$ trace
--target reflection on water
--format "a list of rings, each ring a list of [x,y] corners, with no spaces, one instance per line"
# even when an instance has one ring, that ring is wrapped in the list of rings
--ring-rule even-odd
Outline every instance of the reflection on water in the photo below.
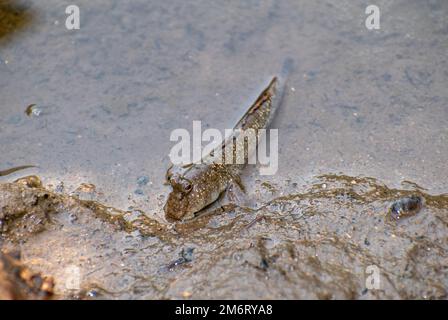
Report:
[[[156,3],[144,1],[76,1],[81,11],[81,30],[65,29],[65,9],[71,1],[42,0],[37,2],[25,1],[0,1],[0,170],[32,163],[36,166],[25,173],[39,175],[47,187],[58,192],[71,193],[89,201],[93,199],[128,212],[141,212],[167,229],[162,210],[169,187],[163,185],[165,171],[169,164],[170,134],[176,128],[192,128],[192,120],[202,120],[204,127],[231,128],[271,77],[279,72],[285,57],[292,57],[297,67],[289,80],[287,94],[272,126],[279,129],[279,172],[274,176],[260,177],[257,170],[249,168],[242,177],[254,206],[203,220],[198,226],[207,226],[191,234],[191,226],[175,225],[190,231],[181,242],[170,238],[106,233],[99,222],[95,225],[100,235],[87,240],[87,247],[115,256],[114,272],[91,250],[59,246],[53,258],[79,259],[89,266],[93,282],[108,278],[103,287],[125,297],[177,297],[180,290],[195,290],[193,297],[212,295],[202,285],[204,271],[217,289],[213,297],[234,297],[227,291],[241,284],[241,278],[247,279],[240,292],[250,297],[356,297],[362,285],[351,276],[363,273],[366,262],[384,265],[391,288],[379,297],[414,297],[429,288],[426,296],[443,297],[435,279],[444,280],[441,273],[426,264],[419,266],[416,262],[426,260],[438,265],[445,254],[446,222],[437,199],[427,194],[446,194],[448,143],[448,108],[446,60],[448,3],[442,0],[422,3],[402,0],[376,1],[383,13],[380,30],[370,31],[364,27],[364,6],[348,1],[257,1],[215,4],[205,0],[192,3],[178,0]],[[383,220],[378,215],[396,198],[411,195],[401,190],[400,181],[413,181],[429,190],[415,189],[429,208],[416,215],[375,229]],[[374,177],[391,187],[387,192],[375,182],[374,191],[346,189],[370,184],[365,181],[342,187],[346,192],[320,191],[323,198],[303,196],[305,190],[316,185],[317,176],[332,173],[341,173],[356,177]],[[195,247],[194,255],[202,262],[173,273],[157,273],[160,267],[178,259],[183,246]],[[67,236],[87,232],[81,223],[67,230],[46,232],[41,238],[64,244]],[[52,261],[48,254],[28,243],[28,256]],[[235,232],[261,215],[247,230],[248,236],[237,243]],[[32,104],[41,111],[38,116],[27,116],[26,111]],[[0,177],[2,182],[15,180],[24,172]],[[35,266],[63,274],[44,261]],[[318,294],[306,290],[307,283],[319,288]],[[263,279],[266,271],[278,284]],[[170,287],[168,279],[183,278]],[[113,247],[109,238],[114,238],[119,247]],[[162,241],[176,241],[167,248]],[[338,258],[334,253],[347,252]]]

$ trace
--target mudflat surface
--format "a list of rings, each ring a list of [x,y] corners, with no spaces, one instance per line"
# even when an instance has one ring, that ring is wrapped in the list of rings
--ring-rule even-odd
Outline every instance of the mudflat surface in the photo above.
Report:
[[[369,31],[364,25],[366,2],[338,1],[246,1],[242,3],[213,4],[208,1],[170,1],[157,4],[140,1],[77,1],[81,11],[81,30],[66,30],[65,25],[67,1],[0,1],[0,171],[23,164],[39,166],[0,177],[1,218],[9,217],[0,239],[3,250],[22,250],[22,262],[37,272],[53,276],[58,297],[119,298],[447,298],[448,233],[447,224],[448,95],[447,90],[448,4],[444,1],[377,1],[381,14],[381,30]],[[172,224],[165,221],[162,208],[170,188],[162,184],[169,163],[170,133],[176,128],[192,129],[192,120],[201,120],[203,127],[231,128],[274,74],[278,73],[285,58],[293,58],[296,67],[288,80],[287,94],[272,127],[279,129],[279,172],[274,176],[260,176],[257,168],[247,168],[242,177],[253,207],[234,206],[187,224]],[[393,220],[388,209],[396,199],[418,194],[425,202],[417,214]],[[379,266],[382,290],[366,290],[366,268],[370,265]],[[30,188],[9,182],[31,173],[40,177],[44,187]],[[69,271],[79,274],[80,290],[72,290],[65,280]],[[32,103],[41,111],[38,116],[25,114]],[[55,202],[35,201],[47,192]]]

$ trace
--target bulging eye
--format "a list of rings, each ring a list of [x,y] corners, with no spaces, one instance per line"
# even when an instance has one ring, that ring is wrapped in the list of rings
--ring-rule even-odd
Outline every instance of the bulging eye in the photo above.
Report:
[[[182,182],[182,186],[185,192],[190,192],[192,189],[192,184],[187,180],[183,180]]]
[[[190,181],[178,175],[173,175],[170,179],[169,181],[174,190],[175,189],[184,193],[187,193],[191,191],[193,187]]]

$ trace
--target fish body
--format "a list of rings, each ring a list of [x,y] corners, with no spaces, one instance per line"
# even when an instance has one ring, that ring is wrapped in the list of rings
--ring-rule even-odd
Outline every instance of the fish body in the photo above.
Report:
[[[167,219],[172,220],[186,220],[194,218],[201,210],[216,201],[222,193],[228,189],[230,185],[235,183],[241,187],[239,175],[246,165],[249,154],[248,148],[237,149],[234,142],[238,136],[249,129],[253,129],[258,140],[260,129],[265,129],[272,120],[276,110],[281,103],[275,98],[279,95],[277,91],[279,80],[275,76],[235,126],[231,135],[224,140],[220,146],[202,159],[200,163],[195,163],[182,166],[174,166],[168,169],[166,177],[172,188],[164,208]],[[236,152],[244,152],[244,163],[237,163],[224,161],[227,156],[228,149],[236,158]],[[214,156],[214,153],[220,151],[223,155],[222,161],[210,161],[210,157]]]

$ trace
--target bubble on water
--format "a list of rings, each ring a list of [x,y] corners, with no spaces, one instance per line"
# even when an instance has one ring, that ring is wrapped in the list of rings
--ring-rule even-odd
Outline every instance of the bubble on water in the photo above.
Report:
[[[42,109],[36,106],[36,104],[32,104],[28,106],[25,111],[26,114],[31,117],[39,117],[42,113]]]

